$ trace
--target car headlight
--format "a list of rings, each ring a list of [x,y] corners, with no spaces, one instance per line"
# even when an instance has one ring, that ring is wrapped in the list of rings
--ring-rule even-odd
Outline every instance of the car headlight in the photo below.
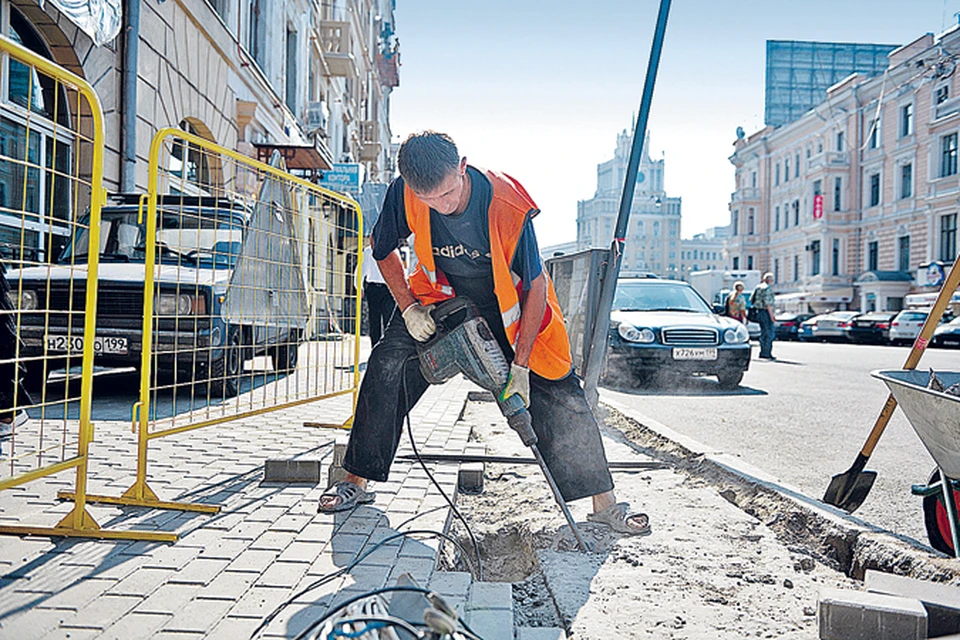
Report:
[[[618,327],[618,332],[621,337],[628,342],[649,343],[654,342],[655,338],[654,332],[648,328],[639,329],[630,324],[622,323]]]
[[[28,289],[23,289],[20,293],[19,307],[20,311],[30,311],[38,309],[38,297],[36,291]]]
[[[163,316],[184,316],[205,313],[205,300],[203,296],[194,296],[186,294],[158,294],[155,306],[155,314]]]
[[[724,342],[731,344],[742,344],[749,341],[749,333],[744,325],[739,323],[735,328],[727,329],[724,333]]]

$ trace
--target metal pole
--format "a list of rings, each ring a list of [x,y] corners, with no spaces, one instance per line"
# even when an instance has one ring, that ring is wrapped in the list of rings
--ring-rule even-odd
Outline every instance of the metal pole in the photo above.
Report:
[[[640,160],[642,154],[651,102],[659,64],[671,0],[661,0],[641,101],[639,116],[637,120],[620,203],[617,222],[606,267],[603,271],[599,307],[595,317],[591,346],[584,376],[585,380],[584,390],[591,407],[595,410],[598,399],[597,385],[605,354],[609,327],[609,317],[621,264],[622,251],[629,219]]]

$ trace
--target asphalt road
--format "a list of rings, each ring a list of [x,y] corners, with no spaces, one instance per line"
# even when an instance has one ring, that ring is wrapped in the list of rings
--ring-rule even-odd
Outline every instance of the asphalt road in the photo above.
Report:
[[[869,374],[873,370],[902,368],[910,349],[906,347],[784,342],[774,343],[775,362],[755,359],[758,351],[755,345],[751,365],[739,389],[728,393],[719,388],[714,378],[694,379],[679,385],[672,383],[653,388],[618,388],[612,396],[641,413],[705,445],[739,457],[813,498],[820,499],[833,476],[850,468],[888,396],[887,387]],[[895,413],[866,468],[878,471],[878,479],[865,502],[854,515],[887,530],[927,543],[920,498],[910,494],[910,484],[926,482],[935,464],[899,408]],[[928,349],[917,368],[960,371],[960,350]]]

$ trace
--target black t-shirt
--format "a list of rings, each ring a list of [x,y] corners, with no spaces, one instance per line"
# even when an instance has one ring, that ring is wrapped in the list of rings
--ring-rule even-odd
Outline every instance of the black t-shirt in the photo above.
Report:
[[[467,167],[472,183],[470,200],[464,212],[456,215],[443,215],[430,208],[432,246],[437,268],[445,274],[456,295],[468,297],[475,302],[498,338],[508,357],[512,357],[503,329],[498,303],[495,295],[489,236],[488,212],[492,196],[492,186],[488,178],[473,167]],[[381,260],[399,246],[399,240],[412,234],[407,224],[404,202],[404,180],[397,177],[388,189],[382,210],[373,231],[374,259]],[[528,290],[532,281],[542,273],[542,266],[532,220],[525,222],[510,268],[520,278],[524,290]]]

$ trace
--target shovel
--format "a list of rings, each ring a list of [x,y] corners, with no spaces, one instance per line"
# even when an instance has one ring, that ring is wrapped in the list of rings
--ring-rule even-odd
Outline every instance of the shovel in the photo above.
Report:
[[[891,393],[888,398],[862,448],[849,470],[833,477],[823,497],[823,502],[852,513],[864,502],[876,479],[877,472],[864,469],[866,464],[897,406],[897,401]],[[957,287],[960,283],[960,260],[956,260],[948,276],[944,282],[936,301],[911,349],[903,368],[905,370],[915,369]]]

